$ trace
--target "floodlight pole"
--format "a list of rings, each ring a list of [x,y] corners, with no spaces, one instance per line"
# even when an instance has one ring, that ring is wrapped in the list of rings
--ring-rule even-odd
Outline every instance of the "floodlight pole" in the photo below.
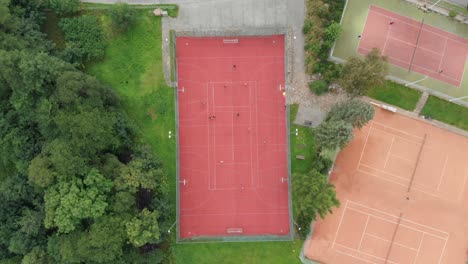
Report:
[[[426,75],[425,77],[419,80],[409,83],[405,84],[405,86],[409,86],[410,85],[415,84],[424,80],[428,78]]]
[[[431,9],[441,1],[443,0],[438,0],[438,1],[428,8],[429,9]]]
[[[174,227],[177,222],[176,220],[170,228],[169,228],[167,232],[170,233],[172,228]]]
[[[468,98],[468,96],[465,96],[461,97],[448,100],[451,102],[459,100],[466,98]]]

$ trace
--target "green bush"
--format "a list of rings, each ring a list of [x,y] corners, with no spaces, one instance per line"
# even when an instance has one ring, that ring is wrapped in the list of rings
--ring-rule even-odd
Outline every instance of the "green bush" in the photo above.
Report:
[[[304,239],[310,231],[310,223],[319,217],[324,219],[327,214],[332,213],[332,208],[340,206],[340,203],[336,196],[335,187],[328,182],[328,177],[315,170],[313,170],[305,174],[293,174],[292,179],[292,192],[294,201],[296,201],[293,205],[296,215],[295,219],[300,229],[298,232],[301,238]]]
[[[331,24],[325,30],[325,41],[328,42],[333,43],[338,37],[342,31],[342,28],[340,24],[335,22],[334,22]]]
[[[109,11],[109,16],[111,20],[113,26],[116,31],[123,32],[127,30],[134,25],[134,24],[136,20],[136,10],[127,4],[123,3],[124,4],[118,4],[112,5],[112,7]]]
[[[78,11],[80,6],[80,1],[78,0],[49,0],[48,3],[50,8],[54,11],[59,14],[67,14],[74,13]]]
[[[323,80],[318,80],[309,84],[309,87],[311,91],[317,95],[320,95],[325,93],[328,92],[328,83]]]
[[[373,107],[370,104],[357,99],[352,100],[340,103],[334,105],[328,113],[325,121],[338,121],[342,120],[348,122],[354,127],[362,128],[365,125],[374,117],[375,111]]]
[[[59,25],[63,31],[65,36],[66,46],[81,50],[82,58],[87,61],[103,59],[105,46],[104,39],[104,35],[102,30],[96,17],[90,16],[79,16],[81,17],[69,18],[65,18],[60,21]]]
[[[304,23],[303,30],[303,34],[306,35],[309,33],[313,26],[313,23],[310,21],[306,20]]]
[[[451,10],[449,13],[449,17],[453,18],[456,17],[457,13],[455,11]]]

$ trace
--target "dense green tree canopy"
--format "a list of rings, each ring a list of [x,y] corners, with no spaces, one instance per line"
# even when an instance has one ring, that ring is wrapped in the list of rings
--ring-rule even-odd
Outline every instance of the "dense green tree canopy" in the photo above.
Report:
[[[330,111],[329,111],[325,120],[328,121],[337,121],[341,120],[345,121],[349,123],[354,127],[362,128],[366,124],[374,117],[375,111],[373,107],[370,104],[357,99],[353,99],[345,102],[334,105]]]
[[[353,137],[353,126],[345,121],[341,120],[339,121],[335,121],[323,122],[315,131],[316,138],[322,148],[331,149],[340,149],[347,145]]]
[[[316,169],[306,174],[293,174],[293,195],[296,202],[294,204],[297,217],[296,221],[302,227],[300,231],[303,237],[308,234],[310,222],[315,220],[319,216],[323,219],[327,213],[332,213],[332,207],[338,207],[340,204],[337,198],[334,186],[329,183],[326,175],[320,174]]]
[[[145,257],[138,250],[149,243],[155,244],[160,243],[167,233],[159,233],[160,226],[170,225],[167,221],[167,187],[164,170],[156,157],[136,140],[137,128],[133,126],[121,108],[119,99],[110,87],[82,72],[73,65],[63,60],[64,53],[56,49],[39,30],[42,17],[41,9],[53,4],[58,8],[72,8],[67,3],[75,3],[80,1],[0,0],[0,224],[0,263],[142,263],[137,259]],[[64,20],[63,25],[68,45],[77,45],[87,60],[103,57],[103,37],[97,20],[93,17],[83,16]],[[157,250],[152,253],[160,261],[161,251]]]
[[[343,68],[341,77],[339,82],[344,89],[352,96],[356,96],[365,95],[372,86],[382,84],[388,74],[388,67],[386,57],[380,55],[380,51],[375,48],[363,59],[354,56],[346,62]]]

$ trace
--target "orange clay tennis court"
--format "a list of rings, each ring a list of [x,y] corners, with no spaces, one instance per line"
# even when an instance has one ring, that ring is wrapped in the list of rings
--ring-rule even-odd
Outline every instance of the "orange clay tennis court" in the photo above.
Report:
[[[468,39],[456,35],[426,24],[421,21],[417,21],[397,14],[371,4],[368,14],[366,22],[358,48],[358,52],[362,54],[366,54],[374,47],[379,48],[392,64],[430,77],[449,84],[459,87],[463,78],[464,69],[468,54]]]
[[[437,264],[465,263],[468,243],[468,227],[465,222],[468,217],[466,186],[468,171],[467,159],[468,155],[468,139],[419,121],[377,108],[374,120],[361,130],[355,131],[355,138],[339,155],[330,180],[336,187],[341,206],[323,220],[318,221],[315,226],[312,238],[304,244],[304,253],[307,258],[324,263],[352,263]]]

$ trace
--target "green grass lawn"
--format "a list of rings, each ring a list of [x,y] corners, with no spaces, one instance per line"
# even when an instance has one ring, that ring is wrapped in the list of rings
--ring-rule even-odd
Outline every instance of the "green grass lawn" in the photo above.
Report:
[[[129,116],[139,128],[141,141],[151,146],[154,152],[161,160],[168,175],[170,190],[170,197],[175,220],[175,177],[176,154],[175,138],[168,139],[169,131],[175,132],[175,104],[174,89],[167,86],[164,80],[161,47],[162,42],[161,25],[161,19],[151,15],[150,10],[139,9],[137,21],[134,27],[122,35],[106,34],[110,36],[104,60],[88,66],[87,71],[101,80],[111,85],[117,92],[122,99],[124,108]],[[102,21],[107,21],[103,12],[96,12]]]
[[[290,119],[291,125],[290,129],[291,161],[291,173],[305,173],[309,172],[312,168],[312,164],[311,159],[313,158],[315,150],[315,143],[312,132],[310,128],[293,124],[295,118],[298,111],[299,105],[295,104],[290,106]],[[296,155],[304,156],[305,160],[296,159]],[[295,129],[298,129],[298,136],[295,136]]]
[[[246,242],[238,243],[234,242],[230,243],[211,243],[189,244],[177,245],[175,251],[176,259],[176,263],[182,263],[186,264],[199,263],[207,264],[212,263],[235,264],[261,264],[265,263],[272,264],[289,264],[300,263],[299,256],[303,242],[299,239],[291,242]]]
[[[432,118],[468,131],[468,108],[449,102],[434,96],[430,96],[427,101],[421,112],[421,116],[422,115],[433,117]]]
[[[373,87],[367,94],[368,96],[377,100],[396,106],[409,111],[413,111],[421,95],[420,91],[406,87],[403,85],[390,81],[385,81],[384,85]]]

